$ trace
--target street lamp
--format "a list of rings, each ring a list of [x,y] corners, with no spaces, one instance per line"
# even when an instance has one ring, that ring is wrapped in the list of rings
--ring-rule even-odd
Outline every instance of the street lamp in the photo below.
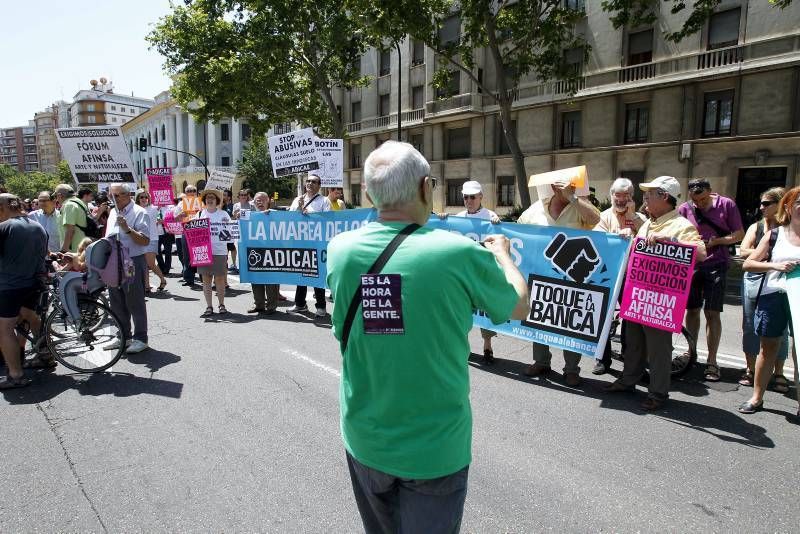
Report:
[[[401,82],[402,78],[402,63],[401,52],[399,43],[396,39],[394,42],[398,55],[398,106],[397,129],[397,138],[398,142],[401,142],[402,126],[401,113],[402,105],[401,107],[402,101],[401,99],[402,95],[402,86]]]

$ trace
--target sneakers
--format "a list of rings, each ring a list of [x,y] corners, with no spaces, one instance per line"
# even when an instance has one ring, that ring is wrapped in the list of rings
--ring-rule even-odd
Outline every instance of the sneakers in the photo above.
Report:
[[[126,353],[131,354],[135,354],[143,351],[149,348],[147,344],[139,340],[133,339],[127,346]]]
[[[293,313],[306,312],[308,311],[308,307],[304,305],[301,306],[296,304],[296,305],[292,306],[288,311]]]
[[[252,314],[263,313],[266,309],[262,307],[253,306],[247,310],[247,313]]]
[[[233,266],[229,268],[228,271],[230,274],[239,274],[239,269],[235,266]]]
[[[321,318],[326,316],[327,314],[326,310],[323,308],[317,308],[315,312],[315,316],[318,318]]]
[[[609,371],[605,364],[600,361],[597,361],[594,367],[591,372],[595,375],[602,375]]]

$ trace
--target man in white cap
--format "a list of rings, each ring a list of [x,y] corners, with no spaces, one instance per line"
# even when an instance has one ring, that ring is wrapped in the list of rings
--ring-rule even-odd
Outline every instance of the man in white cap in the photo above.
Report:
[[[576,196],[576,187],[569,181],[560,181],[551,185],[552,195],[546,198],[541,198],[521,214],[517,222],[523,224],[528,224],[590,230],[600,221],[600,212],[584,197]],[[525,374],[530,377],[547,376],[551,371],[551,353],[549,347],[544,344],[533,342],[533,359],[534,363],[525,370]],[[565,365],[563,369],[565,384],[571,387],[580,385],[580,353],[563,350]]]
[[[672,356],[672,332],[643,325],[625,320],[626,347],[624,353],[624,366],[622,376],[606,388],[607,392],[633,391],[644,372],[645,363],[649,363],[650,380],[648,397],[640,406],[645,411],[659,410],[667,400],[670,387]],[[648,245],[660,241],[675,242],[697,246],[696,257],[698,263],[706,258],[706,249],[701,237],[692,223],[687,219],[679,215],[676,209],[680,191],[679,182],[674,177],[660,176],[652,181],[640,184],[646,209],[651,218],[638,229],[637,237],[646,238]]]
[[[462,186],[462,191],[463,201],[466,209],[456,214],[459,217],[476,218],[485,220],[489,220],[494,224],[500,223],[500,218],[496,213],[482,206],[483,193],[480,182],[473,180],[465,182]],[[483,362],[489,366],[494,363],[493,349],[491,339],[497,335],[493,331],[481,328],[481,334],[483,341]]]

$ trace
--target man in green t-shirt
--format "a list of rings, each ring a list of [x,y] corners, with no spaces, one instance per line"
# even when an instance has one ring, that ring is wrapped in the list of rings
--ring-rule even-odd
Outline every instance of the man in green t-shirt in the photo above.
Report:
[[[76,253],[80,243],[86,236],[84,232],[81,228],[86,228],[87,224],[87,217],[88,209],[85,203],[79,198],[75,196],[74,188],[67,184],[59,184],[54,190],[55,197],[60,206],[59,224],[61,237],[61,252],[71,252]]]
[[[340,392],[341,428],[356,501],[367,532],[456,532],[460,526],[471,459],[471,412],[469,400],[468,339],[474,309],[483,309],[495,323],[526,317],[529,308],[527,284],[511,259],[509,241],[500,235],[486,237],[484,249],[468,238],[421,226],[408,235],[377,274],[367,274],[388,244],[398,236],[426,223],[431,212],[435,180],[429,176],[431,166],[410,144],[388,141],[369,155],[363,169],[368,198],[379,210],[378,221],[335,237],[328,246],[328,284],[336,298],[332,322],[344,358]],[[355,295],[359,294],[349,322],[347,314]]]

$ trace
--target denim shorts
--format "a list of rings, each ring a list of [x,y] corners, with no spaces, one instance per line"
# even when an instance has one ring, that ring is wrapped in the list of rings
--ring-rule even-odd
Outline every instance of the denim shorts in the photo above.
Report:
[[[790,334],[794,335],[791,328],[791,317],[787,294],[783,292],[773,292],[775,293],[762,294],[758,300],[754,319],[755,331],[760,337],[779,338],[783,336],[784,332],[788,324]]]

